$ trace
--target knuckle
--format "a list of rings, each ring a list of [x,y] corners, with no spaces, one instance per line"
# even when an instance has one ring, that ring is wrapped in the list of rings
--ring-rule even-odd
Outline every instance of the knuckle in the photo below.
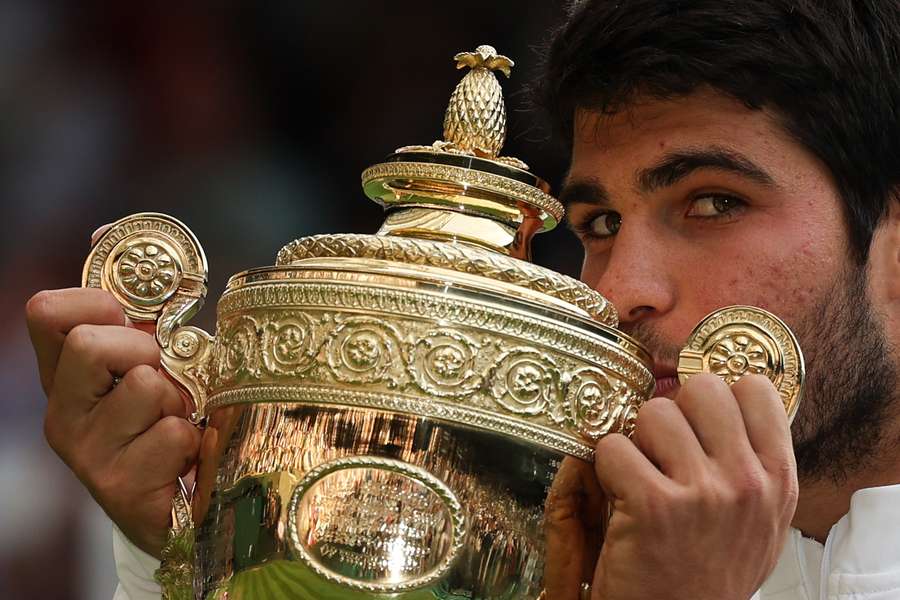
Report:
[[[112,325],[125,325],[125,316],[123,307],[109,291],[101,290],[96,299],[93,300],[95,310],[97,311],[97,316],[100,322]]]
[[[95,329],[92,325],[81,324],[73,328],[65,337],[64,346],[72,353],[78,356],[90,364],[99,361],[99,351],[97,347],[97,337]]]
[[[140,361],[154,370],[159,367],[161,354],[160,348],[155,339],[151,334],[135,329],[128,329],[127,332],[130,346],[129,351],[136,361]]]
[[[670,413],[672,409],[676,407],[673,401],[665,397],[654,397],[644,403],[640,408],[638,412],[638,421],[643,415],[644,419],[659,417],[664,417]]]
[[[165,392],[164,382],[161,376],[156,369],[149,365],[139,365],[132,368],[126,375],[130,391],[139,396],[146,399],[157,400],[162,398]]]
[[[673,515],[682,511],[683,506],[691,502],[691,497],[683,490],[673,490],[666,486],[653,486],[653,488],[646,490],[641,503],[642,518],[651,523],[669,523]]]
[[[647,401],[639,408],[635,423],[635,429],[633,435],[633,441],[642,447],[647,443],[654,429],[663,421],[671,419],[672,411],[678,409],[676,404],[670,399],[663,397],[656,397]]]
[[[628,442],[628,439],[622,433],[611,433],[600,438],[595,444],[595,452],[597,456],[605,457],[611,453],[617,452],[617,449],[621,447],[622,442]]]
[[[188,454],[194,454],[199,447],[199,435],[194,426],[187,420],[179,417],[169,416],[164,418],[159,422],[165,442],[172,449]]]
[[[772,382],[765,376],[758,374],[751,374],[743,377],[732,385],[732,392],[739,401],[748,398],[768,398],[774,401],[780,402],[777,390]]]
[[[47,324],[52,321],[53,316],[55,312],[54,308],[56,304],[55,295],[53,290],[42,290],[33,295],[26,303],[26,319],[29,325]]]
[[[780,485],[782,496],[786,505],[795,506],[799,498],[799,486],[797,470],[794,464],[790,461],[780,462],[776,467],[776,471],[775,475]]]
[[[760,469],[749,468],[743,470],[734,485],[735,498],[738,503],[742,503],[753,502],[765,496],[768,486],[767,478],[764,472]]]
[[[684,384],[676,399],[677,404],[681,405],[695,402],[702,399],[717,398],[732,394],[726,383],[718,376],[708,373],[700,373],[690,377]]]
[[[59,420],[55,418],[52,412],[48,411],[43,422],[43,433],[51,449],[62,458],[62,451],[61,442],[65,440],[66,436],[60,431],[60,425]]]

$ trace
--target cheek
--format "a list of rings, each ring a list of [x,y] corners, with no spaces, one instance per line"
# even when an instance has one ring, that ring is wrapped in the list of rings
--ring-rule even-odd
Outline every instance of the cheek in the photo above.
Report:
[[[761,244],[758,239],[720,247],[715,259],[710,261],[711,254],[704,252],[697,259],[706,261],[705,267],[697,270],[696,277],[685,279],[684,298],[693,297],[699,318],[720,307],[736,304],[754,305],[772,312],[790,323],[810,310],[830,283],[837,271],[832,258],[834,253],[813,240],[782,239],[781,243]]]

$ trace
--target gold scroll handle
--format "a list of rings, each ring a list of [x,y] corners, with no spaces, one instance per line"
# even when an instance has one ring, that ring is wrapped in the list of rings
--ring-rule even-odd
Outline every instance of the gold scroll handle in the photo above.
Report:
[[[208,375],[203,367],[206,363],[212,346],[212,336],[195,327],[180,327],[201,308],[206,295],[208,266],[203,250],[193,233],[183,224],[172,217],[157,213],[138,213],[119,220],[109,226],[95,242],[85,263],[82,278],[82,287],[101,288],[109,292],[119,301],[128,317],[135,323],[155,324],[155,335],[161,350],[161,362],[166,373],[189,392],[194,405],[190,419],[196,425],[202,420],[207,393]]]
[[[196,426],[202,423],[207,396],[208,376],[207,367],[214,339],[200,328],[180,326],[200,310],[207,291],[208,265],[202,248],[193,233],[177,219],[158,213],[138,213],[119,220],[109,226],[93,244],[83,270],[82,287],[103,288],[115,296],[132,322],[155,325],[155,336],[161,350],[161,363],[165,373],[188,392],[193,405],[189,418]],[[192,581],[193,527],[190,511],[192,492],[180,478],[172,504],[172,524],[163,553],[161,567],[156,574],[166,600],[190,599]]]
[[[749,374],[765,375],[775,386],[783,402],[788,418],[792,422],[800,403],[805,369],[803,356],[799,345],[794,335],[783,321],[771,313],[759,308],[747,306],[731,306],[713,312],[702,320],[693,331],[679,356],[678,373],[679,380],[682,384],[692,375],[702,372],[709,372],[718,375],[730,385]]]

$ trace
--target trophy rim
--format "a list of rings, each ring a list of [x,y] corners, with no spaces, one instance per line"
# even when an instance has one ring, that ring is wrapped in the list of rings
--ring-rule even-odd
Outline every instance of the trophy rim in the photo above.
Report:
[[[596,336],[639,362],[651,375],[653,367],[652,355],[639,341],[618,329],[603,322],[573,304],[534,290],[532,295],[517,294],[519,286],[486,279],[487,285],[478,285],[480,276],[464,277],[464,273],[431,267],[417,269],[409,268],[415,266],[371,259],[363,259],[358,261],[348,261],[343,269],[334,264],[322,265],[312,261],[306,265],[303,260],[292,264],[250,268],[232,275],[229,279],[222,299],[232,292],[252,286],[274,283],[332,282],[339,283],[359,283],[388,290],[409,289],[445,294],[452,289],[454,293],[476,302],[485,297],[493,298],[495,306],[526,315],[564,321],[581,332]]]

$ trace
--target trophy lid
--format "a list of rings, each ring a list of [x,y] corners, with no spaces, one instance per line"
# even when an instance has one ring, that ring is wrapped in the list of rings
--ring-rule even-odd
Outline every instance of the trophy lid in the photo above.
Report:
[[[520,159],[500,155],[506,136],[506,110],[502,90],[494,71],[499,71],[509,77],[514,63],[490,46],[482,45],[473,52],[458,53],[454,58],[458,69],[469,69],[452,93],[444,118],[442,139],[428,146],[408,146],[400,148],[383,162],[367,169],[362,175],[363,189],[368,196],[388,209],[389,213],[383,232],[467,243],[481,246],[526,260],[530,258],[529,244],[533,233],[552,229],[563,218],[563,206],[549,194],[550,186],[528,170],[528,166]],[[442,219],[427,219],[423,209],[401,217],[396,213],[412,208],[441,210]]]
[[[530,263],[532,235],[554,228],[564,216],[563,206],[549,193],[550,185],[529,171],[527,165],[519,159],[500,155],[506,135],[506,111],[502,90],[494,70],[510,77],[513,61],[486,44],[471,52],[461,52],[454,57],[458,69],[469,69],[451,95],[443,125],[443,139],[426,146],[404,146],[361,174],[365,194],[386,208],[387,216],[377,235],[321,235],[299,239],[283,247],[275,264],[334,269],[404,272],[419,279],[446,276],[457,284],[484,290],[487,282],[491,292],[513,296],[543,305],[556,305],[558,309],[614,327],[618,324],[615,309],[603,296],[580,281]]]

